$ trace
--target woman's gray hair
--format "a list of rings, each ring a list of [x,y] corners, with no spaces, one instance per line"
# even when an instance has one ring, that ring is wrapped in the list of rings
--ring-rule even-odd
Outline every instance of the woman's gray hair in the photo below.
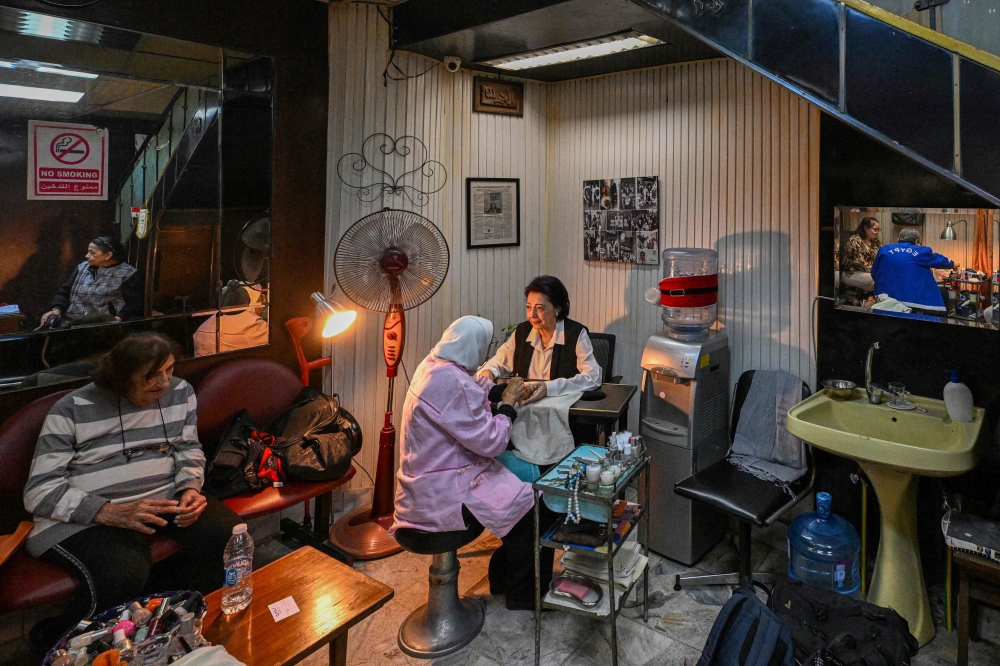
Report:
[[[911,228],[904,228],[899,232],[898,239],[901,243],[919,244],[920,240],[920,234],[918,230]]]

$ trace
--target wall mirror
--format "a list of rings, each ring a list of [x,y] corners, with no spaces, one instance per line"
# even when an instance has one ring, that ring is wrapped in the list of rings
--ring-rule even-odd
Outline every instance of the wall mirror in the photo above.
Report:
[[[184,358],[267,344],[273,125],[272,102],[273,61],[265,57],[0,6],[0,222],[0,243],[5,251],[0,267],[0,392],[88,377],[97,356],[131,332],[153,330],[175,339]]]
[[[1000,214],[994,209],[900,208],[838,206],[835,212],[835,306],[841,309],[990,329],[1000,329],[998,257],[998,227]]]

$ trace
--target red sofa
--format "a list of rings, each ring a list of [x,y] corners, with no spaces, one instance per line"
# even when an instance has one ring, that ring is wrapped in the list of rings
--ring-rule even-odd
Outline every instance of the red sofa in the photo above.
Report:
[[[289,406],[302,387],[299,379],[292,371],[275,362],[261,359],[240,359],[216,366],[196,386],[199,439],[211,450],[233,416],[241,409],[246,409],[261,426]],[[77,591],[77,581],[60,567],[30,556],[22,549],[0,566],[0,615],[48,604],[70,596]],[[44,397],[25,406],[0,426],[0,460],[4,460],[4,472],[0,477],[0,497],[6,502],[20,502],[28,476],[36,442],[46,416],[53,404],[70,391],[62,391]],[[280,511],[313,498],[323,498],[324,509],[317,500],[317,521],[322,532],[329,515],[328,492],[350,481],[356,472],[353,465],[343,477],[334,481],[315,483],[288,481],[280,488],[268,488],[260,492],[242,494],[227,499],[223,502],[241,516],[249,519]],[[180,551],[180,545],[168,538],[154,535],[149,538],[154,563]]]

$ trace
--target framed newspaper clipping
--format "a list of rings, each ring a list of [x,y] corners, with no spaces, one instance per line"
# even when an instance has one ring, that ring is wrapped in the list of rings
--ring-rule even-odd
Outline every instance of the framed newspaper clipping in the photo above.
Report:
[[[487,178],[467,178],[467,249],[513,246],[520,246],[520,216],[519,179]]]

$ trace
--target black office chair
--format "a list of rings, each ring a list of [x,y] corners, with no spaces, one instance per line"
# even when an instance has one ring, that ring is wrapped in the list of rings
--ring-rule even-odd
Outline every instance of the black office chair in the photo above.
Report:
[[[684,583],[691,585],[731,585],[750,586],[753,582],[772,584],[778,580],[778,575],[752,572],[751,555],[751,526],[766,527],[811,493],[815,478],[815,468],[811,448],[807,445],[807,473],[789,486],[791,495],[775,483],[763,480],[741,470],[726,458],[677,483],[674,490],[683,497],[706,504],[719,511],[736,517],[739,521],[739,548],[740,570],[735,573],[688,576],[676,575],[674,590],[679,591]],[[742,408],[749,392],[755,371],[750,369],[741,375],[734,390],[730,438],[732,443],[734,439]],[[808,385],[802,382],[802,399],[811,395]]]
[[[394,535],[399,545],[409,552],[433,555],[429,573],[429,585],[428,602],[411,613],[400,626],[397,639],[400,649],[409,656],[420,659],[432,659],[450,654],[466,646],[481,632],[485,618],[485,609],[477,601],[461,598],[458,593],[458,578],[460,566],[457,557],[457,550],[475,540],[485,529],[464,505],[462,512],[467,528],[461,531],[433,532],[409,528],[399,528]]]
[[[622,376],[613,376],[614,362],[614,355],[616,343],[616,336],[612,334],[600,333],[592,333],[588,332],[592,343],[595,357],[602,371],[602,380],[606,383],[612,383],[616,384],[621,382]]]

